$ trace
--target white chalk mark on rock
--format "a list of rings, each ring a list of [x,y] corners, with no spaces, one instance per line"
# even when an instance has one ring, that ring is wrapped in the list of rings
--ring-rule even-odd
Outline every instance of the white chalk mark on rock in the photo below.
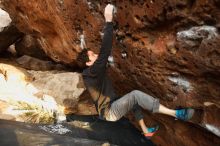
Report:
[[[206,38],[207,36],[207,39],[212,39],[214,37],[218,36],[218,32],[216,28],[212,26],[208,26],[204,25],[205,26],[193,27],[191,29],[183,31],[177,33],[177,40],[185,39],[194,40],[201,38]]]
[[[217,127],[213,125],[209,124],[205,124],[205,128],[216,135],[220,137],[220,127]]]
[[[83,34],[81,35],[80,36],[80,46],[82,50],[86,48],[85,37]]]
[[[179,77],[168,77],[168,79],[179,86],[180,86],[184,89],[183,90],[188,92],[189,91],[193,89],[193,88],[190,83],[190,82],[183,78]]]
[[[51,133],[60,134],[63,135],[61,134],[65,134],[72,131],[68,129],[67,128],[60,124],[56,124],[58,125],[51,125],[39,126],[39,128],[45,131]]]

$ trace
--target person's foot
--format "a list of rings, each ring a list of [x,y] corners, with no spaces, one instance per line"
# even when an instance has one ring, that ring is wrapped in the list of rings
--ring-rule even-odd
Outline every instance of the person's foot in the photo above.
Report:
[[[186,121],[190,120],[194,114],[195,110],[191,108],[186,108],[182,109],[176,110],[176,113],[175,114],[177,119],[183,120]]]
[[[145,133],[144,132],[144,136],[149,139],[154,135],[159,128],[159,125],[158,125],[151,127],[147,128],[147,131],[149,132]]]

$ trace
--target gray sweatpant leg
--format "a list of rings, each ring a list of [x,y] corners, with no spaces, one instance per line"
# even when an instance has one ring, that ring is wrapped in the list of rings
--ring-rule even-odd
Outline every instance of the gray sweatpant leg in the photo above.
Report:
[[[113,102],[109,110],[106,114],[105,116],[107,121],[116,121],[118,120],[130,111],[136,109],[136,107],[138,106],[137,105],[143,108],[144,109],[154,113],[154,112],[158,112],[160,103],[159,104],[159,100],[145,93],[138,90],[133,90],[133,91],[125,95],[119,99]],[[138,114],[140,115],[135,115],[136,118],[141,116],[140,111],[140,109],[137,109],[139,111],[137,111],[133,113]]]

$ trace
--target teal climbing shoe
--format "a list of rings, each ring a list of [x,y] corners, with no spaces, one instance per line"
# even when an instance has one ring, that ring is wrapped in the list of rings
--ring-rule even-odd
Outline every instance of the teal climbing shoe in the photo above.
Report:
[[[190,120],[194,114],[195,110],[190,108],[186,108],[182,109],[176,110],[176,113],[175,114],[177,119],[183,120],[186,121]]]
[[[150,139],[156,132],[159,128],[159,125],[158,125],[151,127],[147,128],[148,133],[144,133],[144,136],[148,139]]]

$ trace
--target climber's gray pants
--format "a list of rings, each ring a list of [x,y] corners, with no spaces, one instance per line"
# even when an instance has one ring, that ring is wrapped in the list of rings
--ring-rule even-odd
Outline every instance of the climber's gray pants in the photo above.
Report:
[[[140,107],[153,113],[158,112],[160,103],[159,104],[159,100],[145,93],[138,90],[133,90],[133,91],[125,95],[119,99],[113,102],[109,110],[105,115],[107,121],[116,121],[118,120],[130,111],[133,110],[135,115],[136,120],[139,120],[143,118],[142,112]]]

